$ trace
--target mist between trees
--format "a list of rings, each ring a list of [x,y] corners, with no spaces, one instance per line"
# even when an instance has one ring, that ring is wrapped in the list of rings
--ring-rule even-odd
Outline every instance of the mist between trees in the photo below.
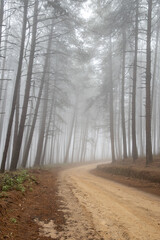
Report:
[[[153,161],[152,155],[160,152],[160,97],[160,81],[159,77],[160,61],[159,35],[160,27],[160,2],[155,0],[29,0],[0,0],[0,145],[0,163],[2,172],[6,169],[14,170],[20,167],[41,166],[46,164],[90,161],[112,159],[113,162],[117,160],[130,157],[134,161],[140,156],[146,156],[146,165]]]

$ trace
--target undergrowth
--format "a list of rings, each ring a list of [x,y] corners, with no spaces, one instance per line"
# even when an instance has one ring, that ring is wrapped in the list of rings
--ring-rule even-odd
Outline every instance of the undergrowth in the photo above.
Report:
[[[36,179],[32,176],[29,174],[27,170],[19,170],[21,171],[13,172],[7,172],[1,175],[0,178],[0,198],[5,197],[7,197],[7,193],[6,192],[14,190],[21,191],[23,194],[28,188],[31,192],[32,190],[32,183],[36,181]]]

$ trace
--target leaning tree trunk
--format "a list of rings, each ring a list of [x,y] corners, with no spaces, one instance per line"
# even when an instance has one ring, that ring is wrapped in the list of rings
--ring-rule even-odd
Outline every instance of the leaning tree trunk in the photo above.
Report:
[[[17,94],[18,96],[18,91],[20,83],[22,67],[23,59],[24,49],[26,33],[27,16],[28,10],[28,0],[26,0],[24,3],[24,10],[23,21],[22,34],[21,45],[19,58],[17,74],[16,79],[14,91],[12,103],[11,111],[8,125],[7,132],[4,149],[1,166],[1,171],[4,172],[5,168],[5,167],[7,156],[9,145],[11,134],[13,121],[15,108],[16,104]]]
[[[151,32],[152,16],[152,0],[148,0],[148,11],[147,30],[147,37],[146,62],[146,165],[147,165],[153,161],[152,151],[151,132],[151,38],[152,30]]]
[[[24,100],[23,104],[21,117],[19,129],[18,134],[16,141],[16,145],[14,150],[13,148],[13,152],[11,162],[10,170],[14,171],[17,167],[20,152],[21,148],[24,131],[24,129],[26,117],[28,107],[30,90],[31,84],[32,75],[34,58],[35,56],[36,39],[37,27],[38,9],[38,0],[35,0],[34,14],[33,21],[32,33],[31,48],[29,60],[27,76],[25,91]]]

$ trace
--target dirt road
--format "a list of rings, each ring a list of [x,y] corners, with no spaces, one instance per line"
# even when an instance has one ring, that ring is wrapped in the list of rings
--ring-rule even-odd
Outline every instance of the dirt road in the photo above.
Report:
[[[60,239],[71,239],[75,240],[82,239],[86,240],[89,239],[121,240],[125,239],[126,240],[160,240],[160,198],[125,186],[102,178],[97,177],[89,173],[90,169],[95,168],[95,165],[88,165],[81,167],[75,168],[63,171],[61,174],[59,182],[60,186],[60,193],[64,198],[64,204],[67,209],[64,210],[68,219],[68,223]]]
[[[36,170],[29,172],[34,175],[37,183],[33,184],[33,191],[28,190],[25,194],[15,191],[8,192],[6,198],[1,198],[0,205],[0,239],[21,240],[35,239],[62,240],[131,240],[160,240],[160,198],[117,183],[103,178],[92,175],[89,171],[97,166],[95,165],[87,165],[70,169],[62,170],[58,168],[51,170]],[[26,188],[28,183],[26,181]]]

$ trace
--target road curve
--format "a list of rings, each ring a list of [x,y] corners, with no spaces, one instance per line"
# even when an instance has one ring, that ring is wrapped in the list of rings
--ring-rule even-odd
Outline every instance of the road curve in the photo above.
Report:
[[[64,197],[67,209],[70,214],[68,224],[72,228],[68,232],[70,231],[70,239],[78,240],[79,239],[88,239],[123,240],[160,240],[160,198],[117,183],[92,175],[89,171],[97,166],[95,164],[91,164],[66,170],[62,172],[59,180],[60,190],[60,194]],[[84,224],[89,231],[87,236],[87,230],[84,229]],[[77,236],[73,235],[77,233]],[[79,209],[77,213],[75,212]],[[78,233],[76,232],[80,229]]]

